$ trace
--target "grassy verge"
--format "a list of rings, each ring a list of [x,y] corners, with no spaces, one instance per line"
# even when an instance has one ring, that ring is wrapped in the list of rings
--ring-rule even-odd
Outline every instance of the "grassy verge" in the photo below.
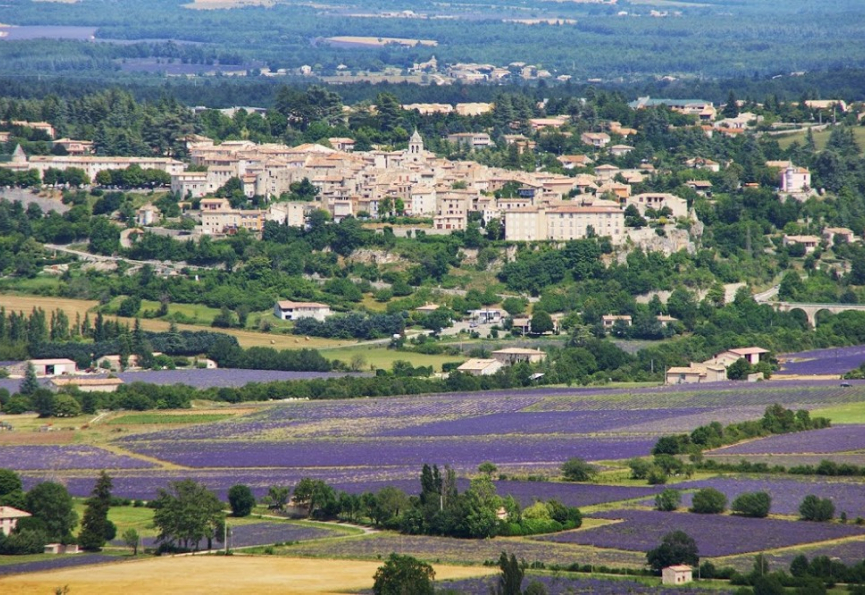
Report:
[[[127,414],[114,418],[107,422],[110,425],[134,425],[157,424],[181,424],[210,423],[234,417],[234,414],[215,414],[211,413],[193,414],[171,414],[149,413],[142,413],[138,414]]]

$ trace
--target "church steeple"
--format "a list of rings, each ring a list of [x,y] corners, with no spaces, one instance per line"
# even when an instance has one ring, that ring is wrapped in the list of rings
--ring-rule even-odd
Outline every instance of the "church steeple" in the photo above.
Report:
[[[12,154],[11,161],[14,164],[23,164],[28,162],[27,156],[20,144],[18,144]]]
[[[424,150],[423,140],[417,129],[415,129],[410,139],[409,144],[409,154],[414,155],[421,156]]]

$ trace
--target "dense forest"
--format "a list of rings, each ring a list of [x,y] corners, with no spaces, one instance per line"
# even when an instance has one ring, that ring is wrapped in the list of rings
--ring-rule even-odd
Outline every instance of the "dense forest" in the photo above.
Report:
[[[412,3],[415,18],[387,18],[381,13],[406,9],[396,2],[356,5],[341,3],[296,4],[278,3],[265,8],[252,6],[229,10],[192,10],[181,0],[138,1],[118,3],[107,0],[85,0],[75,3],[54,3],[14,0],[0,8],[0,22],[25,26],[61,25],[96,28],[96,39],[118,43],[26,40],[0,42],[1,72],[14,75],[72,73],[89,76],[123,70],[125,60],[136,59],[208,66],[218,63],[244,66],[295,69],[306,63],[322,74],[333,73],[340,64],[354,70],[379,70],[386,66],[404,68],[428,59],[433,52],[440,61],[492,63],[503,67],[513,62],[534,63],[562,75],[634,80],[666,75],[722,77],[744,73],[761,75],[863,65],[862,4],[853,0],[832,3],[832,10],[805,0],[780,3],[764,0],[734,3],[726,2],[679,3],[672,7],[620,2],[615,4],[541,3],[531,8],[515,1],[469,2],[458,12],[436,3]],[[335,47],[321,41],[331,36],[358,36],[432,39],[439,44],[434,48],[387,45],[367,49]],[[567,24],[524,24],[521,19],[567,19]],[[217,42],[210,32],[221,31]]]

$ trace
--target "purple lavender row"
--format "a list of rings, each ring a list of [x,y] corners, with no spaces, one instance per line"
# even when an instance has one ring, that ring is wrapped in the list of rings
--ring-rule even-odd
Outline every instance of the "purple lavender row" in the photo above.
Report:
[[[44,445],[10,446],[0,445],[0,467],[9,468],[17,471],[30,470],[46,470],[103,469],[141,469],[154,467],[154,463],[127,456],[117,455],[103,449],[90,446],[76,445]]]
[[[780,359],[785,360],[778,374],[783,375],[810,375],[843,374],[860,366],[865,360],[865,344],[851,347],[822,349],[782,355]]]
[[[680,489],[698,489],[711,487],[724,493],[730,503],[741,493],[761,491],[766,492],[772,497],[771,513],[776,514],[796,515],[803,498],[810,494],[829,499],[835,504],[837,515],[844,511],[851,521],[858,516],[865,517],[865,502],[862,483],[813,479],[773,478],[716,478],[705,480],[686,482],[668,486]],[[687,493],[682,496],[682,507],[690,506],[692,494]]]
[[[722,595],[734,592],[729,590],[702,589],[698,587],[676,587],[672,588],[649,585],[631,580],[600,579],[584,577],[552,576],[527,574],[524,578],[522,585],[524,589],[532,582],[539,582],[544,585],[549,595],[567,595],[575,593],[592,593],[608,595],[650,595],[711,594]],[[463,595],[488,595],[497,584],[498,578],[487,578],[465,579],[457,581],[437,581],[437,588],[445,590],[450,589]]]
[[[126,444],[131,451],[185,466],[202,468],[285,467],[395,466],[418,465],[431,461],[461,467],[474,467],[485,461],[494,461],[499,465],[517,465],[555,469],[572,456],[590,460],[622,459],[648,455],[654,443],[651,438],[634,437],[604,438],[569,438],[530,436],[501,437],[488,436],[479,438],[464,437],[459,440],[413,439],[378,439],[327,441],[240,442],[210,441],[165,442],[149,441]]]
[[[852,536],[865,536],[865,528],[856,526],[770,519],[757,519],[723,515],[701,515],[687,512],[671,513],[642,510],[620,510],[593,514],[595,518],[615,519],[624,521],[591,529],[567,532],[536,538],[543,541],[589,545],[602,548],[624,549],[644,552],[657,546],[663,536],[671,531],[682,530],[696,540],[701,557],[714,557],[755,552]]]
[[[0,576],[23,573],[38,572],[79,566],[100,564],[113,561],[120,561],[122,558],[100,554],[79,554],[77,555],[54,556],[49,559],[13,564],[8,564],[0,565]]]
[[[851,424],[804,432],[771,436],[764,438],[717,449],[707,454],[730,455],[761,454],[816,454],[850,452],[865,449],[865,426]]]

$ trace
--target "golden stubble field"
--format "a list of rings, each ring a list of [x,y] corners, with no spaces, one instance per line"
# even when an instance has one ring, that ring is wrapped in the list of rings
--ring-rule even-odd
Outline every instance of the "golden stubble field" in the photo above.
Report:
[[[128,595],[162,595],[166,593],[200,594],[209,593],[255,595],[296,595],[333,594],[371,588],[374,574],[381,562],[300,558],[234,556],[229,558],[214,556],[187,556],[170,558],[159,558],[29,574],[0,578],[0,593],[7,595],[30,595],[40,593],[53,593],[56,588],[68,586],[70,595],[103,595],[117,593]],[[494,569],[435,565],[436,579],[458,579],[492,574]]]

